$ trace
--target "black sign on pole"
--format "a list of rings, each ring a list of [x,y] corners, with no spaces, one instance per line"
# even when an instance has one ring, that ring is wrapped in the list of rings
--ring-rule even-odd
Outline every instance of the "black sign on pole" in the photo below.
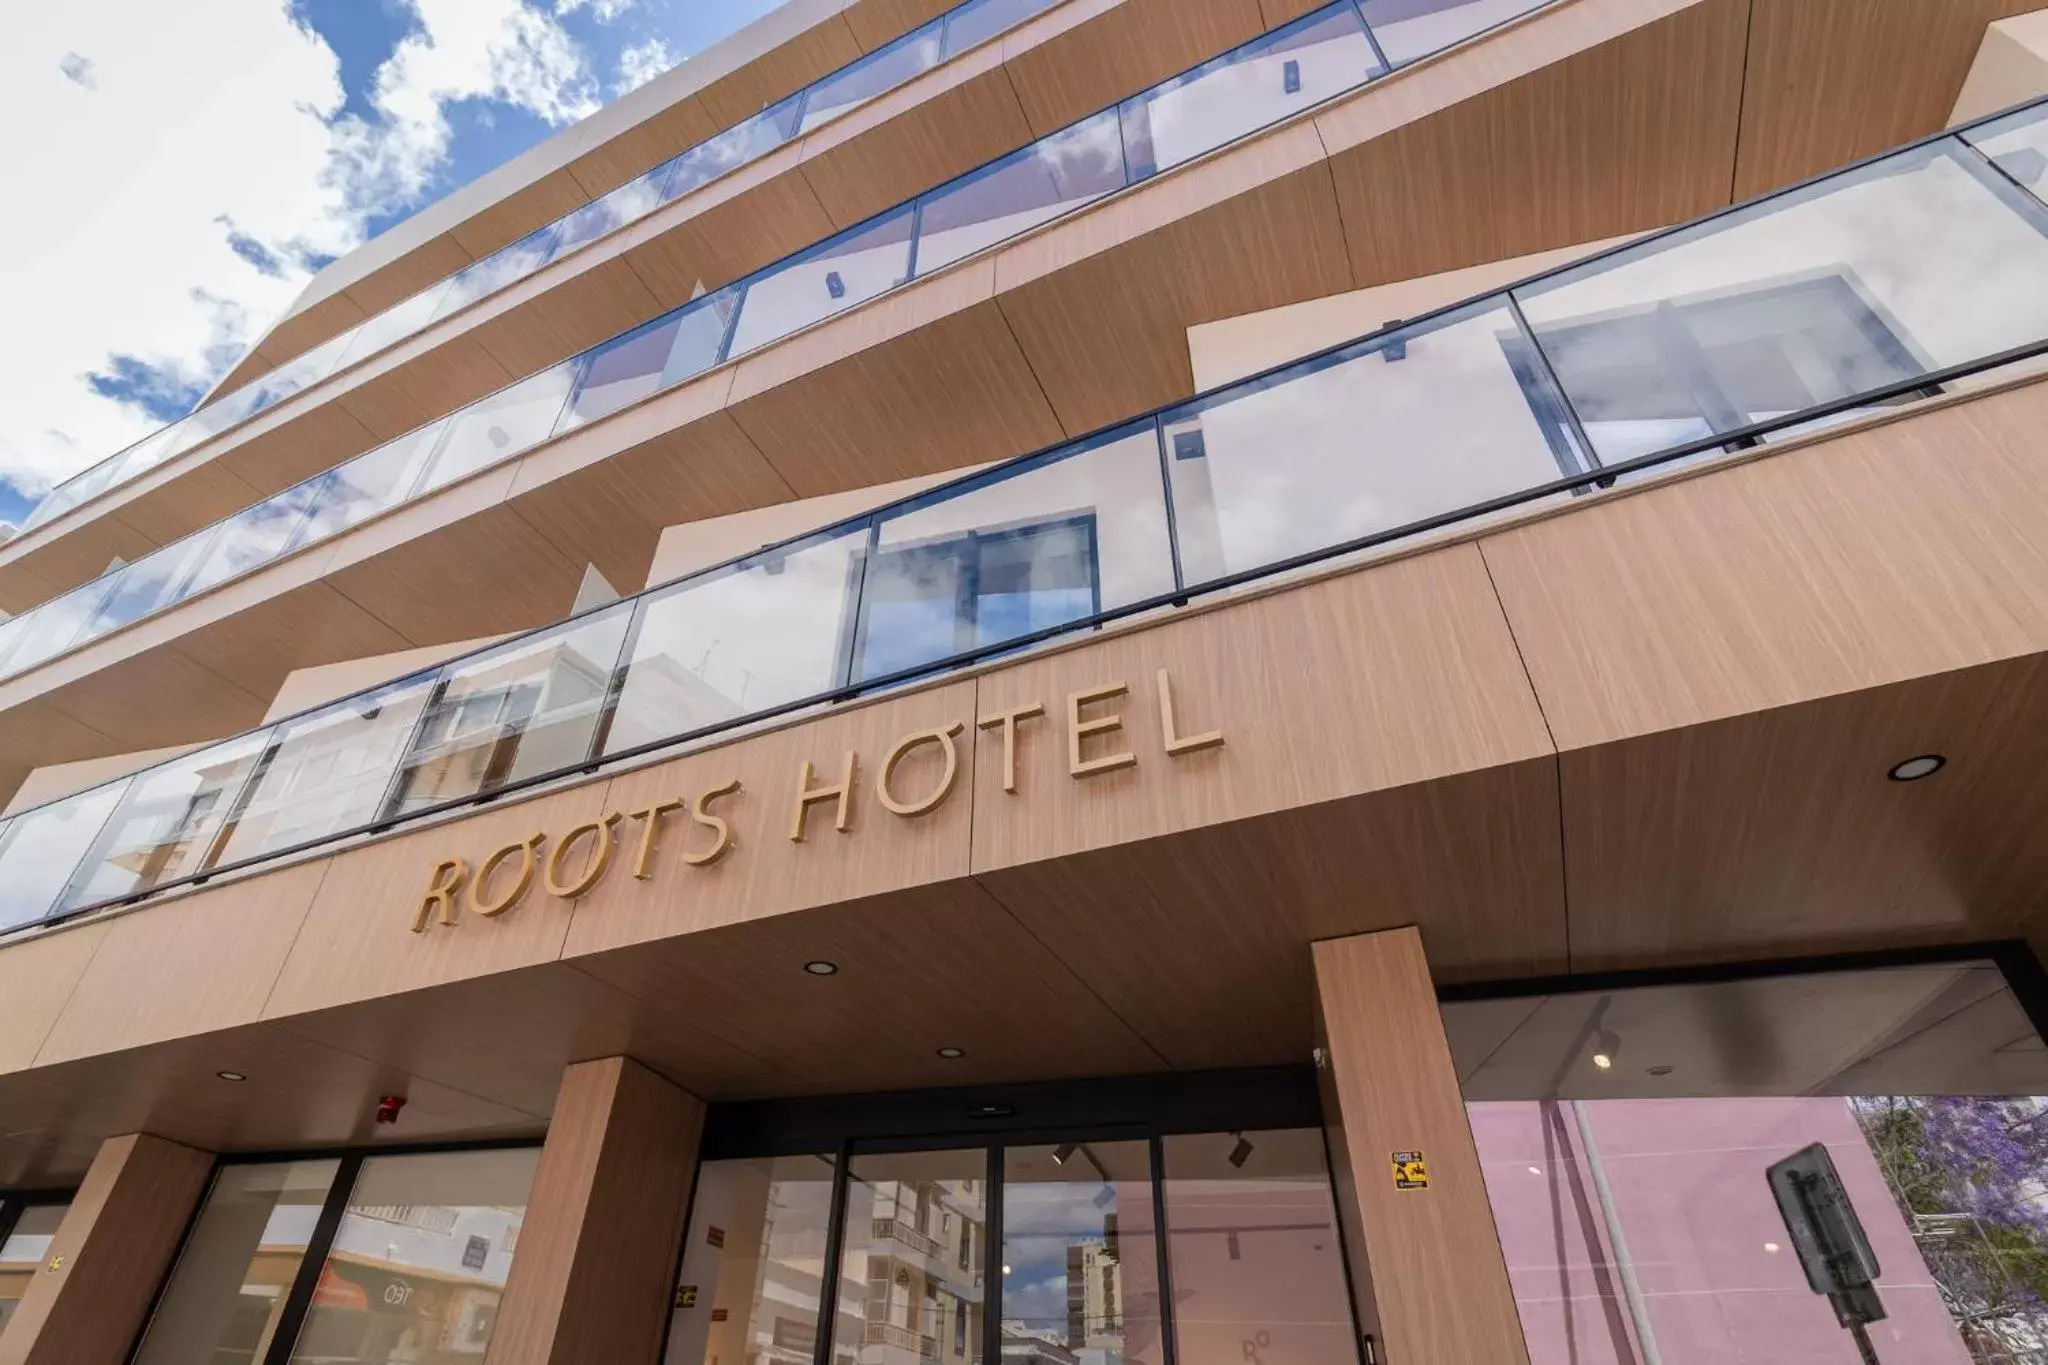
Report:
[[[1826,1147],[1816,1142],[1767,1168],[1767,1179],[1811,1290],[1828,1297],[1840,1324],[1851,1333],[1865,1362],[1876,1365],[1878,1360],[1865,1328],[1888,1315],[1874,1286],[1881,1268]]]

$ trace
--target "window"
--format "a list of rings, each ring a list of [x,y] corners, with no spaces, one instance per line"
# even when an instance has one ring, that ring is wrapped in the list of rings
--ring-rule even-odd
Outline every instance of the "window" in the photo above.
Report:
[[[35,1273],[40,1268],[69,1205],[66,1199],[32,1201],[0,1197],[0,1333],[4,1331]]]
[[[812,1358],[819,1321],[819,1305],[836,1164],[830,1155],[801,1155],[777,1158],[707,1161],[699,1169],[669,1334],[665,1365],[797,1365]]]
[[[134,1359],[135,1365],[478,1365],[488,1347],[538,1157],[537,1146],[222,1165],[186,1241]]]

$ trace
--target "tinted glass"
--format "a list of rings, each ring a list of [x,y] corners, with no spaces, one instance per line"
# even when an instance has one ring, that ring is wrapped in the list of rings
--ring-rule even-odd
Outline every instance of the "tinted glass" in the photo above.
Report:
[[[65,1203],[32,1204],[21,1208],[10,1235],[0,1245],[0,1334],[4,1332],[31,1280],[42,1264],[69,1205]]]
[[[594,349],[561,425],[563,430],[600,418],[716,365],[738,296],[738,290],[722,290]]]
[[[1168,1254],[1174,1298],[1177,1359],[1185,1365],[1243,1365],[1249,1346],[1263,1365],[1340,1365],[1358,1358],[1333,1192],[1326,1165],[1323,1133],[1316,1129],[1166,1136],[1162,1141]]]
[[[423,493],[492,465],[548,439],[560,418],[582,362],[579,358],[540,372],[450,415],[444,436],[418,491]]]
[[[877,550],[864,575],[858,677],[878,677],[1091,616],[1102,610],[1170,593],[1174,585],[1156,437],[1149,424],[1081,451],[882,517]]]
[[[37,920],[50,911],[127,787],[124,779],[21,814],[0,827],[0,931]]]
[[[1345,6],[1287,27],[1125,102],[1120,111],[1128,162],[1134,179],[1168,168],[1369,80],[1382,69],[1355,11]]]
[[[278,725],[240,807],[233,813],[219,862],[230,863],[358,827],[380,817],[400,757],[431,694],[434,676],[407,679]]]
[[[1165,431],[1183,568],[1192,584],[1402,526],[1509,492],[1558,479],[1579,469],[1560,408],[1525,362],[1527,347],[1508,309],[1484,305],[1342,351],[1310,368],[1192,405],[1166,417]]]
[[[907,34],[810,88],[798,132],[803,132],[852,109],[937,65],[942,58],[940,33],[929,27]]]
[[[641,601],[642,617],[605,751],[614,753],[831,690],[843,682],[844,644],[865,530],[854,530],[747,561],[736,568],[685,581]]]
[[[1625,458],[2037,340],[2048,327],[2048,241],[2041,229],[2041,207],[1963,148],[1935,143],[1567,272],[1524,292],[1523,307],[1604,459]]]
[[[337,533],[408,498],[447,425],[445,419],[398,437],[308,482],[309,510],[300,543],[311,543]]]
[[[138,892],[201,871],[235,800],[266,747],[268,730],[203,749],[136,774],[122,799],[77,868],[59,908],[70,909]]]
[[[740,166],[746,164],[788,141],[794,132],[802,98],[800,93],[683,153],[674,160],[674,172],[664,188],[664,201],[671,201]]]
[[[709,1161],[699,1167],[664,1362],[668,1365],[737,1365],[808,1361],[816,1342],[834,1167],[830,1155],[803,1155],[775,1158]]]
[[[259,1365],[272,1342],[280,1316],[339,1165],[335,1160],[228,1165],[220,1169],[182,1248],[132,1365]]]
[[[1120,1360],[1128,1365],[1162,1365],[1159,1286],[1148,1144],[1126,1141],[1007,1148],[1004,1152],[1000,1329],[1004,1343],[1039,1340],[1061,1347],[1079,1359]]]
[[[834,1325],[832,1360],[921,1359],[972,1365],[983,1357],[988,1154],[984,1147],[960,1150],[856,1156],[851,1164],[841,1252],[838,1313]]]
[[[1125,185],[1123,155],[1116,115],[1110,110],[1011,155],[958,184],[937,190],[925,202],[919,232],[917,267],[920,274],[928,273],[1119,189]]]
[[[290,1359],[293,1365],[473,1365],[485,1358],[522,1223],[539,1150],[535,1148],[367,1158],[363,1164]]]
[[[792,258],[747,285],[729,354],[739,355],[872,298],[909,278],[912,211],[908,206]]]
[[[155,551],[115,572],[108,582],[106,595],[98,605],[86,634],[95,637],[176,603],[186,595],[196,565],[213,551],[216,529],[208,528]]]
[[[200,559],[179,597],[186,597],[266,563],[296,547],[304,533],[312,505],[324,490],[317,481],[290,488],[227,519],[215,530],[205,555]]]
[[[622,185],[563,218],[558,235],[551,248],[551,259],[558,258],[579,246],[602,237],[642,217],[661,204],[663,187],[672,170],[672,164],[666,162],[647,173]]]
[[[1058,0],[976,0],[957,8],[946,17],[944,25],[945,52],[948,57],[958,54],[1051,7]]]
[[[1365,16],[1389,62],[1400,65],[1441,50],[1496,25],[1540,7],[1548,0],[1361,0]]]
[[[538,269],[548,260],[561,229],[560,223],[551,223],[454,274],[442,295],[433,316],[434,321],[446,317],[473,302],[492,294]]]
[[[102,577],[42,604],[7,623],[9,628],[0,641],[0,649],[6,649],[4,665],[10,672],[21,672],[82,642],[97,613],[99,603],[112,584],[110,577]]]
[[[632,604],[623,604],[576,624],[451,665],[423,719],[402,766],[391,807],[395,814],[493,790],[528,776],[567,767],[587,759],[603,714],[605,699],[632,612]]]

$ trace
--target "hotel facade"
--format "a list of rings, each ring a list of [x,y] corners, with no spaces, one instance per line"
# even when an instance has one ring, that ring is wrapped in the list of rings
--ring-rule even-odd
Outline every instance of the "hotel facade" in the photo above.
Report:
[[[1685,1365],[2048,1361],[2048,386],[2048,11],[1992,0],[793,0],[761,21],[332,264],[194,413],[53,489],[0,560],[0,1365]]]

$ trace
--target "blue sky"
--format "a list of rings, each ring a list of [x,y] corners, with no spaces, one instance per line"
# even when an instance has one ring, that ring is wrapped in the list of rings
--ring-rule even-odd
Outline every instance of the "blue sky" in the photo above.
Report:
[[[47,486],[132,442],[187,410],[293,300],[320,266],[777,6],[782,0],[182,0],[163,6],[124,0],[72,0],[28,11],[0,58],[0,116],[48,134],[0,143],[0,180],[41,186],[40,213],[0,215],[0,522],[17,522]]]

